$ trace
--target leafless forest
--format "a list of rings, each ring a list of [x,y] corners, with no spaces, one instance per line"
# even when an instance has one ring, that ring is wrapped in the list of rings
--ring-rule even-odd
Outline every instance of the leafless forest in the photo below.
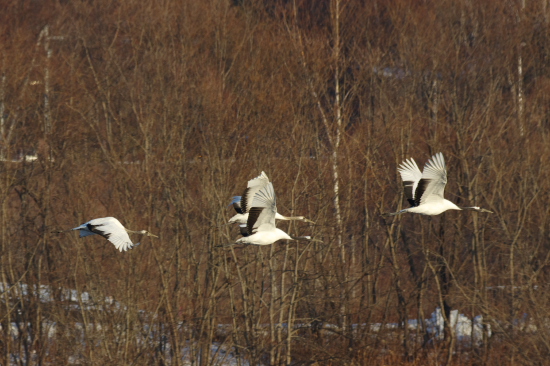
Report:
[[[396,0],[182,0],[178,1],[100,0],[5,0],[0,13],[0,365],[218,365],[543,365],[550,359],[550,175],[550,5],[548,1]],[[278,211],[285,215],[305,215],[317,224],[280,222],[279,227],[295,235],[312,235],[323,242],[279,242],[269,246],[216,247],[238,238],[238,227],[224,225],[234,212],[228,205],[262,169],[270,176],[278,196]],[[462,206],[483,206],[495,214],[453,211],[433,217],[408,214],[386,219],[380,215],[406,206],[396,165],[413,156],[421,167],[433,153],[444,152],[449,170],[446,198]],[[128,229],[148,229],[161,239],[143,238],[141,246],[120,254],[105,238],[51,234],[103,216],[116,216]],[[448,320],[454,308],[470,318],[481,315],[485,332],[477,341],[459,338]],[[438,307],[444,310],[445,332],[436,338],[424,321]],[[406,326],[411,319],[418,319],[417,327]]]

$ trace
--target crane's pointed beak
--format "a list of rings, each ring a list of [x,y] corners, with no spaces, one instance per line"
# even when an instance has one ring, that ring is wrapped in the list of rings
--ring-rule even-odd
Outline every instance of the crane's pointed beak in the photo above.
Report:
[[[149,234],[147,235],[155,238],[159,238],[160,237],[151,233],[147,233]]]
[[[306,218],[304,218],[303,221],[308,223],[315,224],[315,222]]]
[[[492,211],[481,208],[480,208],[479,212],[491,213],[495,213],[493,212]]]

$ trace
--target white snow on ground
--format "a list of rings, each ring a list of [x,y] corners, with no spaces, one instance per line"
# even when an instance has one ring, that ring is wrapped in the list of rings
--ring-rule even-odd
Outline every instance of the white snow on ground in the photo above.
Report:
[[[70,304],[68,307],[73,310],[80,310],[80,302],[84,305],[86,310],[93,309],[103,310],[102,304],[113,306],[117,309],[121,309],[121,304],[114,300],[113,296],[108,296],[102,301],[95,301],[88,292],[79,292],[73,289],[57,288],[59,299],[54,299],[52,288],[46,285],[38,285],[38,291],[36,286],[30,286],[30,293],[28,284],[17,283],[11,286],[4,283],[0,282],[0,296],[3,296],[6,291],[10,292],[10,298],[17,298],[26,297],[30,295],[39,297],[40,301],[44,303],[56,301],[63,301],[77,303],[79,304]]]
[[[481,343],[483,340],[484,331],[489,338],[492,335],[491,326],[483,323],[483,316],[479,315],[474,317],[473,321],[456,310],[452,310],[450,314],[450,323],[455,335],[459,341],[467,341],[471,340],[477,344]],[[436,339],[443,340],[444,336],[444,318],[440,307],[438,307],[432,314],[430,319],[426,319],[427,328],[428,332],[434,335]]]
[[[124,311],[126,308],[109,296],[96,302],[88,292],[81,292],[71,289],[59,288],[52,291],[51,287],[46,285],[34,286],[19,283],[11,286],[0,282],[0,300],[8,292],[10,298],[15,299],[30,296],[38,296],[41,302],[65,301],[67,307],[74,310],[80,310],[81,304],[85,310],[93,309],[101,311],[107,306]],[[483,322],[483,318],[480,314],[471,319],[462,314],[457,310],[452,310],[449,319],[454,334],[459,342],[463,342],[466,346],[482,344],[484,337],[492,336],[491,325]],[[228,366],[239,365],[249,366],[248,362],[236,352],[234,347],[215,342],[210,346],[210,355],[206,356],[210,365]],[[437,341],[444,340],[444,317],[439,306],[429,317],[422,322],[417,319],[408,319],[407,326],[411,331],[423,326],[427,334]],[[350,327],[355,331],[367,330],[373,333],[377,333],[383,330],[390,331],[400,328],[399,323],[372,323],[370,324],[354,324]],[[196,364],[199,355],[198,344],[190,343],[182,349],[182,360],[184,365]],[[525,316],[513,323],[518,329],[526,331],[536,331],[538,327]],[[54,340],[57,334],[57,324],[46,319],[43,323],[43,329],[47,330],[48,338]],[[145,334],[151,334],[141,339],[142,342],[153,341],[155,333],[158,337],[158,326],[151,327],[145,323],[144,328]],[[9,332],[14,339],[20,337],[21,323],[12,322]],[[233,328],[231,324],[218,324],[218,334],[230,334]],[[337,325],[324,323],[319,329],[334,333],[340,333]],[[82,323],[75,323],[74,330],[82,332],[82,341],[84,342],[85,329]],[[293,329],[310,328],[311,324],[302,324],[298,323],[293,325]],[[101,324],[90,324],[90,331],[96,331],[101,329]],[[75,356],[68,360],[69,364],[75,364],[81,361],[79,357]],[[169,358],[170,345],[167,339],[165,349]],[[282,328],[287,328],[288,324],[284,323],[277,325]],[[14,361],[23,356],[14,354]],[[266,324],[264,328],[268,328],[272,325]],[[186,328],[183,323],[181,329]],[[144,311],[139,312],[146,315]],[[0,331],[3,331],[1,324]],[[27,324],[26,328],[31,324]]]
[[[474,317],[473,321],[456,310],[451,310],[450,317],[451,328],[459,341],[468,341],[472,340],[478,345],[483,339],[483,331],[489,337],[492,335],[491,326],[483,323],[483,317],[480,315]],[[426,328],[426,332],[432,336],[437,340],[444,340],[444,318],[441,309],[439,307],[431,314],[430,318],[423,321]],[[389,323],[385,324],[379,323],[374,323],[369,325],[372,332],[378,332],[384,329],[399,329],[399,323]],[[416,330],[420,326],[418,319],[409,319],[407,323],[408,330]]]
[[[232,347],[227,347],[223,345],[218,342],[214,342],[210,348],[210,356],[208,364],[215,366],[238,366],[236,365],[248,366],[251,364],[242,358],[242,356],[235,355],[235,349]],[[194,351],[190,346],[183,348],[183,356],[182,360],[184,366],[190,366],[198,364],[196,357],[196,350]]]

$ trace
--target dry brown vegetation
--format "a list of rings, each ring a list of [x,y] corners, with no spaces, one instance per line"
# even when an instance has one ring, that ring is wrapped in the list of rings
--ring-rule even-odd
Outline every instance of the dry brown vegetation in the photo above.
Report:
[[[547,0],[478,2],[469,0],[411,1],[300,0],[114,1],[6,0],[0,13],[0,200],[0,364],[181,365],[186,360],[203,366],[221,361],[207,356],[215,343],[253,365],[482,365],[545,365],[550,357],[550,292],[548,286],[550,251],[550,46],[550,5]],[[266,247],[215,247],[235,240],[238,228],[223,225],[233,213],[226,205],[263,169],[275,184],[279,213],[305,215],[317,224],[282,223],[278,226],[295,234],[312,234],[323,243],[279,243]],[[461,205],[478,205],[496,212],[492,215],[452,211],[436,217],[405,215],[385,220],[379,214],[396,210],[405,204],[396,167],[404,158],[415,157],[420,165],[436,152],[444,152],[449,170],[447,198]],[[50,233],[102,216],[116,216],[127,228],[149,230],[161,236],[123,254],[99,236],[79,240],[76,234],[58,236]],[[439,305],[447,316],[455,308],[471,318],[480,314],[493,333],[479,342],[460,341],[446,325],[444,340],[435,340],[423,324],[416,330],[402,326],[409,319],[426,319]],[[91,295],[95,306],[77,297],[67,300],[64,288]],[[37,285],[50,290],[53,301],[41,301]],[[387,323],[402,324],[396,329],[385,329]],[[369,325],[382,323],[380,332]]]

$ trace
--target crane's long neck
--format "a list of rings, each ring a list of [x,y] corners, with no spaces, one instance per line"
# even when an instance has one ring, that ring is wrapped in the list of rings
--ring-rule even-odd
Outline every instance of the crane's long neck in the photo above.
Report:
[[[292,217],[288,217],[281,215],[278,212],[276,215],[276,219],[281,220],[304,220],[304,217],[302,216]]]
[[[138,234],[142,234],[142,235],[146,233],[142,230],[143,231],[134,231],[129,229],[124,229],[129,233]]]
[[[457,206],[457,205],[450,201],[446,199],[443,201],[445,206],[445,210],[462,210],[463,208]]]
[[[493,213],[492,211],[481,208],[477,206],[473,206],[475,207],[463,207],[459,209],[466,210],[470,210],[479,212],[492,213]]]
[[[290,238],[294,240],[305,240],[310,241],[313,239],[309,236],[294,236],[290,235]]]
[[[294,216],[288,217],[281,215],[278,213],[276,213],[275,219],[280,220],[294,220],[303,221],[309,223],[315,224],[316,223],[308,219],[303,216]]]

